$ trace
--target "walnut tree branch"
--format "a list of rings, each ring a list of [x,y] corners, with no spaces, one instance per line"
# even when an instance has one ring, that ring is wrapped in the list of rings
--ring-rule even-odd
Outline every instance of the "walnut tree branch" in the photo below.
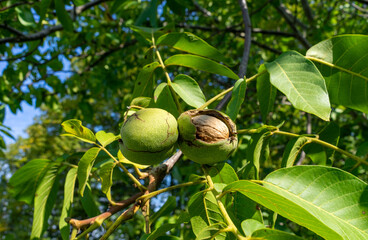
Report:
[[[249,15],[249,13],[246,0],[238,0],[239,5],[241,9],[244,26],[244,38],[245,36],[244,45],[242,59],[240,63],[238,76],[241,78],[246,76],[247,68],[249,57],[251,42],[251,23]],[[230,100],[232,92],[228,92],[225,96],[218,104],[216,107],[217,111],[218,110],[222,109],[229,100]]]

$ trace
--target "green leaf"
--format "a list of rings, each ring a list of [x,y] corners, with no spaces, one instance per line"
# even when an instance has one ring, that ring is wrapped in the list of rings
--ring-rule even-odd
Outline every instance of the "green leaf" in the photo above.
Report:
[[[153,34],[155,39],[156,39],[161,35],[163,34],[162,30],[164,29],[162,28],[153,28],[138,26],[130,25],[129,28],[140,35],[148,41],[148,42],[152,42],[152,36]]]
[[[85,189],[83,197],[82,196],[81,201],[83,208],[89,217],[93,217],[99,215],[100,213],[100,212],[93,198],[93,195],[91,191],[91,188],[87,182],[87,185]]]
[[[245,98],[245,94],[247,85],[246,81],[243,79],[239,79],[235,84],[233,89],[231,99],[227,106],[226,113],[234,122],[241,108],[241,106]]]
[[[275,171],[268,175],[262,182],[263,186],[257,184],[246,180],[242,180],[228,185],[223,191],[237,191],[294,222],[311,230],[326,239],[368,239],[368,219],[366,215],[368,211],[368,185],[356,177],[342,170],[334,168],[321,166],[294,166],[296,167],[284,168]]]
[[[50,160],[42,159],[34,159],[27,163],[13,174],[9,181],[10,191],[13,197],[19,201],[22,201],[28,204],[31,204],[34,198],[37,187],[50,167],[52,162]]]
[[[172,47],[178,50],[205,57],[220,62],[222,62],[228,65],[230,61],[226,58],[215,48],[210,45],[202,39],[195,35],[187,32],[181,33],[169,33],[162,36],[157,40],[157,45],[163,45]]]
[[[196,240],[204,240],[209,239],[209,240],[213,239],[213,236],[216,235],[215,239],[217,240],[218,239],[220,240],[225,239],[223,240],[227,239],[226,234],[227,236],[226,232],[221,232],[222,229],[226,228],[226,224],[224,223],[215,223],[215,224],[208,226],[201,230],[196,237]]]
[[[235,192],[231,194],[232,198],[226,198],[226,209],[231,218],[236,226],[237,226],[240,231],[241,227],[241,224],[244,220],[249,219],[253,219],[262,222],[263,220],[262,214],[259,207],[257,203],[249,198],[238,192]]]
[[[66,217],[70,217],[71,211],[71,204],[73,203],[73,199],[75,184],[76,179],[77,175],[77,168],[71,168],[68,172],[68,173],[66,177],[64,188],[64,198],[62,210],[59,222],[59,226],[61,237],[62,235],[63,240],[68,240],[69,238],[70,230],[69,225],[65,220]]]
[[[115,135],[112,133],[106,133],[106,132],[102,130],[96,133],[96,138],[101,144],[104,147],[115,141],[119,139],[120,137],[119,135]]]
[[[259,238],[263,240],[303,240],[303,238],[297,236],[292,234],[274,229],[262,229],[255,231],[252,235],[252,237],[257,238]]]
[[[266,128],[264,128],[258,133],[252,135],[251,141],[247,151],[247,159],[249,163],[246,169],[247,170],[251,171],[252,167],[254,171],[254,176],[251,176],[259,180],[259,176],[260,164],[262,156],[264,156],[266,146],[268,145],[268,140],[270,135],[270,131]]]
[[[75,137],[83,141],[90,143],[94,143],[96,142],[96,138],[92,131],[89,129],[83,126],[80,120],[74,119],[69,120],[65,121],[61,124],[63,128],[67,133],[68,134],[62,134],[62,136],[70,136]]]
[[[239,77],[231,70],[225,66],[218,63],[209,59],[194,55],[186,54],[178,54],[173,56],[172,56],[165,61],[165,65],[168,66],[174,65],[187,67],[204,71],[211,73],[218,74],[224,76],[226,76],[233,79],[238,79]]]
[[[152,96],[153,86],[153,81],[152,74],[154,73],[155,69],[159,67],[161,65],[157,62],[155,62],[145,65],[139,73],[137,79],[135,83],[133,94],[133,98],[142,97],[150,97]]]
[[[112,179],[113,170],[116,164],[113,162],[109,161],[101,165],[100,169],[99,174],[101,178],[101,190],[107,197],[109,201],[112,201],[111,197],[111,193]]]
[[[303,137],[294,138],[289,141],[284,151],[281,167],[289,167],[293,166],[296,160],[296,159],[302,151],[303,147],[309,143],[311,142],[307,139],[308,138],[301,136]]]
[[[206,101],[204,94],[195,80],[187,75],[180,74],[175,77],[175,78],[172,83],[172,87],[174,90],[184,101],[186,103],[190,106],[197,108],[203,105]]]
[[[168,223],[164,224],[158,228],[153,231],[152,232],[149,236],[147,236],[146,240],[154,240],[159,239],[160,235],[161,236],[167,235],[165,234],[172,229],[177,228],[179,228],[182,223],[189,222],[190,218],[189,214],[185,212],[183,212],[175,222],[176,223]]]
[[[59,164],[53,163],[47,171],[45,175],[42,179],[36,190],[34,201],[34,208],[33,221],[32,226],[31,239],[40,239],[44,230],[46,223],[47,225],[47,220],[51,212],[57,193],[57,187],[53,187],[55,182],[55,186],[58,186],[57,175],[59,167]]]
[[[154,99],[157,107],[161,108],[167,111],[173,115],[176,118],[180,115],[176,105],[169,87],[166,83],[161,83],[155,90],[154,95]]]
[[[331,103],[342,105],[357,110],[368,113],[368,91],[366,90],[368,86],[368,65],[366,64],[368,60],[367,51],[368,53],[368,36],[362,35],[342,35],[320,42],[309,49],[306,54],[307,58],[315,62],[325,79]]]
[[[119,163],[120,162],[127,164],[133,165],[140,169],[145,169],[149,167],[151,165],[143,165],[135,163],[134,163],[130,161],[126,158],[123,155],[119,149],[118,154]]]
[[[35,21],[32,14],[31,10],[25,7],[16,7],[15,9],[17,13],[19,22],[24,26],[27,27],[32,27],[36,25]]]
[[[271,84],[270,80],[270,76],[268,72],[266,72],[258,77],[256,86],[257,90],[257,97],[259,102],[261,114],[264,122],[266,122],[269,112],[271,112],[275,103],[276,93],[277,92],[275,87]],[[266,68],[264,64],[262,64],[259,68],[258,73],[260,73],[266,70]]]
[[[313,63],[300,54],[293,51],[288,51],[279,56],[276,60],[270,63],[264,63],[270,75],[270,81],[277,89],[284,93],[293,105],[296,108],[315,115],[326,121],[329,121],[331,109],[329,98],[324,78]]]
[[[82,197],[83,195],[84,191],[92,168],[95,160],[98,154],[99,154],[100,148],[94,147],[85,152],[78,164],[78,175],[79,189],[79,193]]]
[[[65,4],[64,0],[55,0],[54,3],[55,5],[56,15],[58,19],[62,25],[65,30],[71,32],[74,30],[73,23],[73,21],[68,13],[65,8]]]
[[[203,191],[197,193],[190,198],[188,205],[188,210],[191,217],[191,223],[194,234],[198,236],[203,229],[214,224],[224,223],[222,215],[218,207],[216,199],[212,192]]]
[[[136,97],[138,98],[134,98],[131,102],[130,105],[139,106],[145,108],[149,106],[151,104],[152,98],[148,97]]]
[[[239,180],[237,175],[234,170],[229,164],[225,163],[220,163],[222,164],[217,164],[209,169],[209,174],[211,177],[214,184],[214,186],[217,192],[222,192],[222,189],[228,184]]]
[[[263,223],[260,222],[256,220],[252,219],[245,219],[241,224],[242,229],[246,236],[252,236],[253,232],[257,231],[257,230],[266,228]]]
[[[176,197],[172,196],[169,196],[166,201],[164,205],[156,212],[150,216],[150,220],[149,218],[151,224],[156,221],[159,217],[164,216],[169,214],[174,210],[175,210],[177,206]]]
[[[39,24],[42,24],[42,21],[45,17],[47,11],[50,6],[51,2],[51,0],[42,0],[40,6],[40,11],[39,15],[40,17]]]

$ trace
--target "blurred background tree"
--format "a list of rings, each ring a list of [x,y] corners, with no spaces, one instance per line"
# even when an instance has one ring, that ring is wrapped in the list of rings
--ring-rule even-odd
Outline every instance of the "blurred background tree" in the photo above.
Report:
[[[159,0],[142,1],[132,0],[77,0],[73,1],[45,0],[28,1],[14,0],[0,0],[0,123],[4,121],[5,113],[4,106],[9,107],[13,113],[21,110],[21,103],[25,102],[43,110],[27,130],[28,138],[20,138],[5,151],[3,136],[11,134],[11,130],[0,124],[0,234],[2,239],[23,239],[30,235],[32,212],[32,207],[17,201],[9,194],[7,183],[15,170],[31,159],[38,159],[77,158],[73,153],[83,151],[84,147],[80,142],[60,137],[60,123],[66,119],[77,118],[90,128],[118,133],[123,114],[132,99],[133,87],[139,71],[153,55],[146,40],[130,30],[129,26],[162,27],[164,31],[190,32],[204,39],[219,50],[234,63],[233,69],[236,73],[243,52],[245,35],[241,9],[236,1],[178,0],[163,1]],[[359,33],[364,34],[368,32],[368,1],[363,0],[355,1],[323,0],[309,1],[252,0],[247,1],[251,23],[251,43],[247,75],[254,75],[263,61],[271,61],[285,50],[295,50],[304,54],[308,48],[324,39],[341,34]],[[276,125],[285,120],[285,127],[296,133],[315,133],[327,126],[325,122],[294,109],[281,94],[278,98],[273,113],[266,119],[262,119],[257,105],[255,84],[249,84],[244,106],[237,121],[239,128],[257,127],[264,123]],[[368,130],[365,114],[334,106],[332,118],[341,129],[340,144],[342,148],[356,152],[357,146],[362,145],[361,151],[364,152],[364,138]],[[208,100],[223,89],[233,85],[232,80],[216,75],[183,68],[169,70],[174,73],[186,73],[196,79]],[[174,169],[166,184],[188,180],[190,173],[199,173],[199,167],[182,160]],[[275,142],[268,160],[264,163],[270,170],[278,167],[286,142],[281,136]],[[143,221],[138,221],[133,224],[124,225],[115,235],[116,239],[133,239],[142,232]],[[132,193],[133,189],[121,175],[115,173],[114,177],[117,182],[112,192],[122,200]],[[62,202],[58,200],[45,239],[58,238],[57,222]],[[107,209],[107,201],[97,189],[97,180],[92,189],[95,202],[100,210]],[[235,158],[240,163],[246,156],[247,137],[243,137]],[[183,208],[187,196],[195,187],[177,192],[179,208]],[[335,154],[333,164],[343,167],[347,164],[344,157]],[[85,217],[81,205],[74,207],[74,216]],[[359,168],[354,173],[366,179],[366,169]],[[162,73],[157,72],[155,80],[160,83]],[[172,50],[162,49],[163,58]],[[302,161],[309,162],[312,155],[308,155]],[[304,231],[291,226],[289,231]],[[155,204],[161,206],[161,200],[166,200],[164,196]],[[158,223],[170,222],[169,217]]]

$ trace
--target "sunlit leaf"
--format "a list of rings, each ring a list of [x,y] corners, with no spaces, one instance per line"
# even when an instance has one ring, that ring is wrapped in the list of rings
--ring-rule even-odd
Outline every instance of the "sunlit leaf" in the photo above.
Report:
[[[281,165],[283,167],[289,167],[293,166],[297,158],[301,152],[304,146],[311,142],[305,137],[301,136],[301,137],[291,139],[285,148]]]
[[[178,110],[171,92],[169,86],[165,83],[161,83],[155,90],[154,95],[154,99],[157,107],[158,107],[167,111],[177,118],[180,115]]]
[[[85,152],[78,164],[78,175],[79,189],[79,193],[82,197],[92,168],[95,160],[100,150],[100,148],[94,147]]]
[[[65,121],[61,124],[63,128],[67,133],[68,134],[62,134],[62,136],[70,136],[75,137],[83,141],[90,143],[94,143],[96,142],[96,138],[92,131],[89,129],[83,126],[81,121],[79,120],[73,119]]]
[[[321,72],[325,79],[331,103],[342,105],[357,110],[368,113],[368,67],[367,63],[368,59],[368,36],[362,35],[343,35],[341,36],[337,36],[321,42],[315,45],[308,50],[306,54],[307,58],[314,62]]]
[[[34,205],[33,221],[32,226],[31,239],[40,239],[45,228],[46,227],[48,218],[51,213],[51,208],[52,210],[57,195],[58,185],[59,183],[57,179],[57,173],[59,168],[59,164],[51,164],[53,165],[49,168],[38,186],[35,194]]]
[[[216,191],[221,192],[224,187],[228,184],[235,181],[239,180],[237,175],[235,171],[229,164],[225,163],[221,163],[214,166],[209,169],[209,174],[211,177],[214,184]]]
[[[96,133],[96,138],[101,144],[104,147],[115,141],[119,139],[121,137],[118,135],[116,135],[112,133],[106,133],[106,132],[102,130]]]
[[[184,101],[184,102],[193,107],[197,108],[203,105],[206,101],[205,97],[197,82],[192,78],[186,75],[180,74],[175,77],[175,78],[172,83],[172,86],[174,90]]]
[[[190,199],[188,205],[188,210],[191,217],[191,223],[193,231],[197,237],[202,230],[209,226],[216,224],[220,224],[224,223],[223,217],[218,207],[216,199],[212,192],[205,191],[203,192],[199,192],[193,195]],[[222,234],[222,238],[218,239],[224,239],[226,234]]]
[[[94,199],[94,195],[92,193],[90,185],[87,183],[84,193],[83,197],[81,197],[81,201],[83,208],[89,217],[94,217],[100,214],[100,212],[98,208]]]
[[[279,90],[286,95],[295,108],[315,115],[326,121],[329,121],[331,109],[329,98],[324,78],[312,62],[297,52],[292,51],[288,51],[279,56],[275,61],[268,63],[264,63],[270,75],[270,80],[273,86],[274,86]]]
[[[35,159],[30,161],[13,174],[9,181],[10,191],[14,198],[20,201],[26,202],[27,204],[31,204],[32,202],[38,185],[43,178],[45,174],[51,166],[52,161],[44,159]]]
[[[339,169],[335,168],[320,166],[294,166],[296,167],[284,168],[275,171],[268,175],[263,181],[257,181],[263,184],[263,186],[251,181],[243,180],[229,184],[223,191],[237,191],[294,222],[311,230],[326,239],[342,239],[346,240],[363,239],[368,239],[368,218],[366,214],[368,211],[368,185],[359,179],[352,175]]]

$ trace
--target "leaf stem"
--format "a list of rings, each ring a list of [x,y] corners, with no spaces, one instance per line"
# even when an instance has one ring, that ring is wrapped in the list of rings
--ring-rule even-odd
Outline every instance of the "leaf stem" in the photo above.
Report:
[[[218,94],[209,100],[197,109],[199,110],[203,110],[204,109],[214,102],[218,99],[225,95],[233,90],[234,87],[231,87],[227,89]],[[248,83],[254,80],[261,75],[267,72],[267,70],[263,70],[265,71],[260,72],[255,75],[251,77],[246,79],[246,83]]]
[[[132,175],[123,164],[116,159],[106,148],[100,145],[96,144],[99,147],[109,155],[115,162],[128,176],[136,185],[142,192],[147,190],[147,188],[140,183],[139,180]]]
[[[245,240],[246,238],[242,236],[228,214],[226,209],[221,200],[219,197],[222,194],[217,194],[219,193],[215,190],[213,182],[211,177],[208,173],[207,169],[204,167],[202,167],[204,171],[207,182],[209,186],[208,190],[210,189],[212,191],[216,198],[219,209],[222,214],[227,225],[227,227],[222,231],[231,232],[240,240]]]
[[[306,138],[310,141],[321,145],[328,148],[332,149],[360,163],[368,166],[368,162],[364,159],[350,153],[342,149],[341,149],[334,145],[324,141],[317,138],[309,137],[304,137]],[[296,134],[282,131],[278,130],[277,130],[272,133],[282,135],[293,137],[300,137],[301,135]]]
[[[203,110],[204,109],[212,103],[216,101],[219,98],[225,95],[229,92],[233,90],[233,87],[231,87],[223,91],[209,100],[201,106],[198,108],[196,109],[201,110]]]
[[[275,134],[282,135],[290,137],[305,137],[308,141],[316,143],[336,151],[356,161],[360,164],[363,164],[368,166],[368,161],[364,158],[359,157],[344,150],[334,145],[324,141],[317,138],[305,136],[293,133],[282,131],[281,131],[277,128],[273,129],[275,130],[270,130],[271,134]],[[258,132],[258,130],[256,129],[242,129],[237,131],[238,134],[253,134]]]
[[[142,196],[136,199],[138,200],[135,201],[146,201],[146,200],[158,195],[165,192],[170,191],[174,189],[180,188],[184,187],[199,184],[208,182],[205,180],[201,180],[203,181],[188,182],[180,184],[179,184],[165,188],[151,192]]]
[[[161,66],[161,67],[163,70],[167,80],[167,84],[173,97],[175,103],[180,114],[181,113],[183,112],[183,111],[179,102],[178,97],[175,92],[172,86],[172,82],[165,65],[163,61],[159,51],[155,43],[155,40],[153,34],[152,35],[152,44],[157,57]]]

